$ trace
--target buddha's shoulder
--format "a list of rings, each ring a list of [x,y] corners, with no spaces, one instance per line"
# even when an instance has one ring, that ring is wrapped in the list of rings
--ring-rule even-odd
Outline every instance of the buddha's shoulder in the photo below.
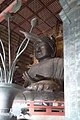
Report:
[[[63,58],[56,57],[51,59],[47,62],[55,63],[58,63],[59,62],[63,63]]]

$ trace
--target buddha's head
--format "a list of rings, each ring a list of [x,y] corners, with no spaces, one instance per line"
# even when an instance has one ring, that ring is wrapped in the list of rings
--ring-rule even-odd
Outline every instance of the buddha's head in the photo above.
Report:
[[[52,39],[46,36],[42,38],[41,37],[41,41],[36,41],[34,45],[35,55],[36,59],[40,61],[41,60],[46,58],[50,58],[55,57],[56,51],[55,38],[53,37]]]

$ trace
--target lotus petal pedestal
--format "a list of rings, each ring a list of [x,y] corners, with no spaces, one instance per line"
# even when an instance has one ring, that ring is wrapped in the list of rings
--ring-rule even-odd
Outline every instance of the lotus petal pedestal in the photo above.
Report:
[[[16,116],[15,116],[9,111],[11,110],[13,101],[15,97],[18,93],[23,91],[23,88],[20,86],[15,84],[1,83],[0,84],[0,120],[17,120]]]

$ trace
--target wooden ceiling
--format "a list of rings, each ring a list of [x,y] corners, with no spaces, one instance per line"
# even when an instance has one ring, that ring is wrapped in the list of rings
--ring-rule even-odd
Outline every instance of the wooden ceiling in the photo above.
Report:
[[[39,24],[38,25],[33,31],[33,33],[34,33],[40,36],[49,35],[53,35],[56,37],[57,41],[56,44],[57,42],[58,48],[57,46],[58,50],[58,51],[57,55],[61,57],[63,56],[62,50],[63,48],[62,42],[63,44],[62,37],[57,37],[60,35],[58,34],[62,32],[62,22],[60,18],[59,14],[62,8],[61,7],[59,3],[59,0],[27,0],[22,6],[18,12],[14,14],[12,14],[12,18],[10,22],[11,28],[11,34],[16,37],[15,33],[16,34],[20,36],[20,38],[23,38],[24,37],[23,34],[20,33],[19,30],[27,31],[27,33],[30,29],[30,22],[32,18],[37,17],[38,19]],[[30,42],[30,46],[27,51],[29,52],[26,52],[26,50],[22,56],[21,56],[20,60],[20,64],[18,64],[18,66],[20,65],[21,66],[16,73],[15,77],[16,81],[17,82],[22,84],[23,82],[22,78],[22,74],[27,68],[27,62],[29,66],[29,63],[32,64],[33,60],[30,56],[29,54],[32,54],[33,57],[33,49],[31,44]],[[3,0],[3,1],[0,5],[0,12],[1,12],[9,6],[14,0]],[[15,47],[18,46],[19,46],[19,42],[23,41],[22,40],[22,39],[20,41],[15,38],[15,42],[13,39],[13,43]],[[7,28],[7,21],[5,20],[3,20],[0,24],[1,25]],[[12,53],[14,57],[15,52],[14,53],[12,49]],[[3,41],[6,41],[7,37],[6,35],[6,39]],[[29,58],[30,57],[29,61],[27,58]],[[17,50],[13,50],[15,51]]]
[[[24,3],[19,11],[15,14],[13,14],[13,17],[11,23],[11,30],[16,32],[17,33],[21,35],[21,33],[19,31],[20,29],[25,31],[29,31],[30,29],[30,22],[32,18],[37,17],[39,22],[38,26],[35,28],[33,32],[37,34],[38,35],[49,34],[47,33],[51,31],[52,33],[52,30],[56,27],[57,30],[57,23],[58,25],[62,23],[61,18],[60,20],[59,12],[60,12],[62,8],[61,7],[58,0],[26,0],[28,1]],[[9,3],[10,5],[12,0],[7,0],[7,1],[5,0],[0,6],[0,11],[3,11],[8,5],[9,7]],[[6,27],[7,26],[7,22],[5,21],[3,21],[3,23]]]

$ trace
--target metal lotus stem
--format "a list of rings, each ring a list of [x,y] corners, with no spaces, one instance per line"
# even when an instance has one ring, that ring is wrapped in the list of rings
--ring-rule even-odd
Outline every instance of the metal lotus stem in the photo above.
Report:
[[[18,58],[24,51],[28,45],[30,40],[29,37],[28,39],[26,35],[24,39],[20,45],[20,47],[18,49],[16,56],[14,60],[11,68],[10,73],[11,77],[10,75],[10,81],[8,82],[12,83],[14,71],[15,71],[15,66]],[[33,18],[31,21],[31,28],[29,32],[30,33],[31,33],[33,29],[38,23],[38,22],[37,18]],[[21,51],[21,49],[23,45],[26,40],[27,40],[27,41],[23,49]],[[23,33],[25,32],[21,31],[19,31]]]
[[[6,69],[4,61],[1,53],[0,54],[0,55],[2,63],[4,69],[4,73],[2,75],[2,79],[4,74],[5,78],[5,84],[6,82]]]
[[[7,71],[6,64],[6,59],[4,46],[0,38],[0,42],[2,49],[3,54],[0,53],[0,56],[3,67],[3,71],[1,67],[0,68],[0,73],[1,81],[0,82],[9,83],[10,85],[13,81],[13,77],[14,73],[17,60],[19,57],[24,51],[27,47],[29,43],[30,39],[28,36],[25,36],[24,40],[22,42],[19,47],[18,52],[17,50],[16,56],[11,66],[11,54],[10,39],[10,14],[9,13],[4,15],[6,16],[6,17],[8,21],[8,47],[9,59],[9,63],[8,67],[9,67]],[[33,29],[37,24],[37,20],[35,17],[33,20],[32,18],[31,24],[31,28],[29,32],[30,33],[31,33]],[[21,31],[19,32],[26,33],[22,31]],[[24,45],[23,49],[22,48],[23,44]],[[25,46],[24,44],[26,42]]]
[[[11,52],[10,43],[11,45],[10,40],[10,18],[8,16],[8,46],[9,58],[9,70],[10,72],[11,64]]]
[[[6,79],[6,56],[5,56],[5,49],[4,49],[4,46],[0,38],[0,43],[1,43],[2,51],[3,51],[3,57],[2,57],[2,54],[0,53],[1,61],[2,61],[3,67],[4,68],[5,84],[7,82],[7,79]],[[0,70],[1,71],[1,75],[2,75],[2,69]],[[3,79],[0,79],[3,80]],[[3,78],[3,77],[2,78]]]
[[[13,80],[13,75],[15,70],[15,65],[16,65],[17,60],[21,54],[24,52],[25,49],[26,49],[26,47],[28,46],[28,43],[29,43],[29,39],[28,40],[26,36],[20,45],[20,47],[19,47],[15,58],[12,64],[12,65],[10,70],[10,78],[9,81],[7,82],[12,83],[12,80]],[[25,45],[24,48],[21,50],[22,46],[26,40],[27,40],[26,44]],[[32,30],[33,29],[33,26],[31,26],[30,33]],[[21,50],[21,51],[20,51]]]
[[[23,51],[19,51],[18,49],[18,51],[15,58],[13,62],[10,70],[10,76],[11,74],[10,78],[10,81],[8,82],[12,83],[14,71],[15,71],[15,67],[17,60],[22,53],[23,53],[27,46],[29,42],[29,39],[26,44],[22,50]],[[22,41],[24,41],[23,44],[25,42],[26,38]]]
[[[2,82],[2,70],[0,66],[0,82]]]
[[[0,38],[0,41],[2,48],[4,55],[3,57],[4,59],[5,62],[5,51],[4,46]]]
[[[29,44],[30,39],[27,39],[27,37],[26,36],[20,45],[20,46],[18,49],[16,56],[13,62],[11,69],[10,69],[10,75],[12,75],[10,76],[10,81],[9,82],[12,83],[12,80],[13,80],[13,74],[14,74],[15,66],[18,58],[22,54],[28,45]],[[26,44],[25,44],[24,48],[21,50],[21,47],[23,46],[24,42],[27,40]],[[34,26],[31,26],[30,32],[29,33],[31,33],[34,27]],[[21,51],[20,51],[21,50]]]

